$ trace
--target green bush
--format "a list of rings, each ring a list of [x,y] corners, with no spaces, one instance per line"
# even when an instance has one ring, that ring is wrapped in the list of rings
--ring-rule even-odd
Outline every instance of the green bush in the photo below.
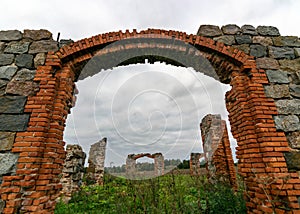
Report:
[[[105,186],[83,186],[80,192],[76,193],[67,205],[62,202],[57,204],[55,214],[70,213],[97,213],[111,214],[116,213],[120,214],[127,213],[137,214],[144,213],[157,214],[166,213],[211,213],[216,214],[220,213],[224,214],[241,213],[246,213],[246,209],[242,191],[234,192],[231,187],[221,182],[211,183],[204,177],[192,177],[188,175],[167,175],[148,180],[136,181],[123,179],[105,175]]]

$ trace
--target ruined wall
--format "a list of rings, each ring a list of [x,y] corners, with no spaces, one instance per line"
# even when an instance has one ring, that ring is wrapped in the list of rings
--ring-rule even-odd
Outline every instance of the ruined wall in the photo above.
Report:
[[[240,28],[236,25],[227,25],[220,28],[216,26],[203,25],[199,28],[198,35],[208,36],[214,40],[239,49],[248,54],[254,56],[258,69],[265,69],[267,77],[270,83],[264,86],[266,96],[275,100],[276,108],[272,109],[268,108],[268,106],[260,107],[260,111],[277,111],[278,115],[274,117],[276,128],[279,131],[284,131],[287,137],[290,147],[295,150],[286,155],[288,165],[290,169],[300,169],[300,164],[297,160],[299,156],[298,152],[300,148],[300,39],[296,36],[281,36],[277,28],[270,26],[260,26],[256,28],[250,25],[245,25]]]
[[[200,175],[201,170],[200,169],[200,158],[204,157],[204,154],[202,153],[191,153],[190,158],[190,175]]]
[[[126,177],[132,179],[138,179],[143,178],[136,170],[136,160],[143,157],[153,158],[154,160],[154,175],[152,176],[160,176],[164,174],[164,155],[163,157],[162,153],[156,153],[152,154],[148,153],[143,153],[139,154],[129,154],[126,159]]]
[[[204,154],[206,165],[207,171],[208,171],[207,175],[212,179],[216,179],[220,180],[221,179],[227,182],[235,188],[237,187],[236,180],[236,172],[234,166],[231,149],[230,147],[230,143],[227,132],[226,121],[222,120],[220,115],[213,115],[209,114],[204,117],[200,125]]]
[[[105,153],[106,152],[107,138],[103,138],[103,139],[96,143],[92,144],[90,148],[88,161],[89,165],[87,171],[89,179],[93,180],[96,183],[102,185],[104,180],[103,181],[104,173]]]
[[[154,158],[154,168],[155,176],[160,176],[164,174],[164,156],[160,153],[156,153],[151,156]]]
[[[268,198],[264,193],[260,182],[256,176],[263,176],[274,179],[274,184],[267,187],[269,196],[276,197],[280,193],[280,199],[284,200],[283,205],[293,210],[299,210],[298,196],[300,196],[299,177],[296,172],[299,168],[299,72],[300,68],[299,45],[299,37],[280,36],[277,28],[266,26],[255,27],[247,25],[242,26],[228,25],[222,27],[202,25],[197,34],[203,36],[189,35],[183,32],[152,29],[138,32],[134,31],[106,33],[78,41],[57,51],[59,44],[51,39],[51,34],[47,31],[0,31],[0,89],[1,93],[0,122],[1,156],[0,173],[2,178],[0,207],[4,204],[4,213],[45,211],[53,212],[56,198],[61,188],[58,177],[62,170],[65,155],[63,137],[63,132],[66,118],[72,105],[74,83],[82,65],[93,56],[96,51],[116,41],[136,36],[140,37],[155,38],[162,37],[166,40],[176,39],[197,47],[213,66],[222,81],[231,84],[232,90],[226,94],[226,104],[233,134],[238,142],[237,155],[239,159],[238,170],[247,185],[247,206],[250,212],[273,212]],[[146,41],[143,47],[150,49],[155,47],[155,51],[166,51],[171,46],[157,45]],[[285,176],[289,185],[284,185],[282,189],[277,189]],[[280,204],[276,203],[276,212],[283,212]],[[182,49],[172,42],[177,54]],[[128,45],[126,50],[138,46]]]
[[[22,32],[15,30],[10,31],[0,31],[0,119],[0,183],[3,187],[7,181],[1,178],[5,175],[12,175],[16,174],[17,165],[25,170],[27,167],[27,159],[42,155],[39,151],[39,143],[33,141],[28,143],[32,147],[26,151],[25,156],[19,157],[19,154],[12,151],[13,145],[16,139],[16,134],[27,129],[29,119],[29,115],[24,109],[28,96],[35,94],[39,88],[39,84],[33,81],[35,76],[37,67],[44,64],[47,51],[57,51],[59,46],[57,42],[52,39],[52,34],[46,30],[25,30]],[[28,178],[36,173],[29,173],[26,179],[23,177],[24,186],[22,191],[26,192],[34,183],[34,179]],[[42,119],[31,122],[42,125],[44,123]],[[1,198],[5,199],[5,194],[1,194]],[[28,134],[27,138],[32,137]]]
[[[136,159],[134,158],[134,154],[129,154],[126,159],[126,166],[125,164],[126,172],[126,177],[129,178],[134,178],[134,177],[136,173]]]
[[[239,49],[253,57],[253,61],[256,65],[257,73],[251,72],[251,68],[245,68],[243,72],[246,76],[242,77],[232,76],[231,86],[245,90],[251,90],[256,92],[252,94],[246,93],[239,96],[233,90],[226,93],[226,106],[229,113],[232,134],[238,140],[237,154],[238,162],[238,171],[247,186],[247,206],[250,213],[255,212],[275,213],[286,212],[280,207],[288,207],[294,210],[299,209],[299,188],[295,183],[299,182],[299,175],[294,171],[299,171],[300,164],[299,159],[299,111],[300,107],[299,98],[299,78],[300,64],[299,49],[300,41],[297,36],[281,36],[277,28],[270,26],[259,26],[255,28],[249,25],[239,27],[235,25],[228,25],[221,28],[217,26],[200,26],[198,34],[210,37],[214,40]],[[242,112],[242,117],[235,116],[236,112]],[[251,83],[245,83],[249,77]],[[281,187],[284,183],[291,185]],[[252,102],[244,102],[249,99]],[[256,115],[251,114],[256,111]],[[236,106],[240,103],[240,107]]]
[[[59,199],[58,200],[61,198],[64,202],[68,202],[71,198],[72,194],[77,191],[80,190],[80,186],[82,185],[82,181],[84,172],[84,167],[86,155],[83,151],[80,145],[73,145],[69,144],[66,148],[66,157],[61,177],[60,182],[62,185],[61,195]]]

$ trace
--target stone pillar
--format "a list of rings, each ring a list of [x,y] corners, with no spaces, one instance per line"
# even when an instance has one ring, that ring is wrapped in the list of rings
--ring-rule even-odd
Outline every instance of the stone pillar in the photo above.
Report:
[[[135,156],[134,154],[130,154],[127,156],[126,163],[126,174],[127,178],[133,178],[135,176],[136,172],[136,161]]]
[[[84,166],[86,155],[83,151],[80,145],[67,145],[66,152],[66,157],[63,170],[62,177],[59,182],[62,184],[61,199],[66,203],[70,200],[73,193],[79,190],[82,183],[82,181],[84,170]]]
[[[154,158],[154,170],[155,176],[160,176],[164,174],[164,155],[163,157],[162,153],[156,153],[151,156]]]
[[[89,153],[89,157],[88,162],[89,163],[88,170],[89,177],[93,180],[98,184],[103,184],[104,170],[105,153],[107,141],[107,138],[103,138],[102,140],[92,145],[91,146]]]
[[[226,122],[222,120],[220,115],[214,115],[208,114],[210,115],[205,116],[202,121],[200,125],[202,138],[203,143],[204,155],[207,165],[208,176],[212,179],[215,178],[227,180],[235,189],[236,185],[236,175],[230,146],[230,142],[228,136],[226,125]]]
[[[202,153],[191,153],[190,158],[190,175],[200,175],[200,158],[204,157],[204,154]]]

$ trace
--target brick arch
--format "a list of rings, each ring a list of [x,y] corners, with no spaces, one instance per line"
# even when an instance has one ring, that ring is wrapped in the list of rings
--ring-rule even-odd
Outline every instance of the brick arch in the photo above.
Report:
[[[286,164],[283,153],[290,150],[284,133],[276,130],[273,117],[277,112],[274,100],[266,97],[262,86],[269,83],[263,69],[257,69],[254,58],[234,48],[215,41],[209,38],[193,35],[188,35],[184,32],[149,29],[141,32],[133,31],[107,33],[88,38],[63,47],[58,52],[49,52],[44,66],[39,66],[34,80],[39,82],[40,90],[33,96],[29,97],[25,109],[30,115],[27,131],[17,133],[14,146],[12,151],[20,154],[17,167],[16,176],[3,176],[3,198],[6,202],[4,213],[13,213],[19,210],[26,212],[53,212],[55,201],[61,188],[58,176],[61,172],[65,154],[63,138],[64,127],[66,118],[72,105],[74,83],[77,79],[81,70],[87,61],[109,44],[129,38],[137,37],[175,39],[189,44],[197,48],[201,53],[213,66],[222,82],[230,83],[232,90],[226,94],[226,104],[230,120],[233,136],[238,140],[237,156],[239,160],[239,174],[243,177],[246,187],[248,212],[272,212],[271,204],[268,200],[267,196],[275,199],[278,195],[287,202],[286,206],[292,210],[299,210],[298,198],[300,194],[298,190],[300,182],[297,173],[289,173]],[[270,186],[263,186],[263,177],[274,180]],[[285,182],[285,178],[289,184],[281,186]],[[281,204],[277,205],[279,211]]]

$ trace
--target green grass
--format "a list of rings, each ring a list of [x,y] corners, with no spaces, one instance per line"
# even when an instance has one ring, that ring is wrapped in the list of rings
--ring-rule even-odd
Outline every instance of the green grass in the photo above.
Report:
[[[156,214],[169,214],[185,213],[189,214],[196,213],[228,214],[241,213],[246,213],[246,208],[241,191],[235,192],[230,187],[223,183],[219,182],[212,184],[204,177],[198,177],[186,175],[167,175],[148,180],[136,181],[113,177],[106,174],[104,186],[83,186],[81,191],[74,195],[68,205],[61,202],[57,204],[55,214],[76,213],[83,213],[112,214],[116,213],[121,214],[138,214],[143,213]]]

